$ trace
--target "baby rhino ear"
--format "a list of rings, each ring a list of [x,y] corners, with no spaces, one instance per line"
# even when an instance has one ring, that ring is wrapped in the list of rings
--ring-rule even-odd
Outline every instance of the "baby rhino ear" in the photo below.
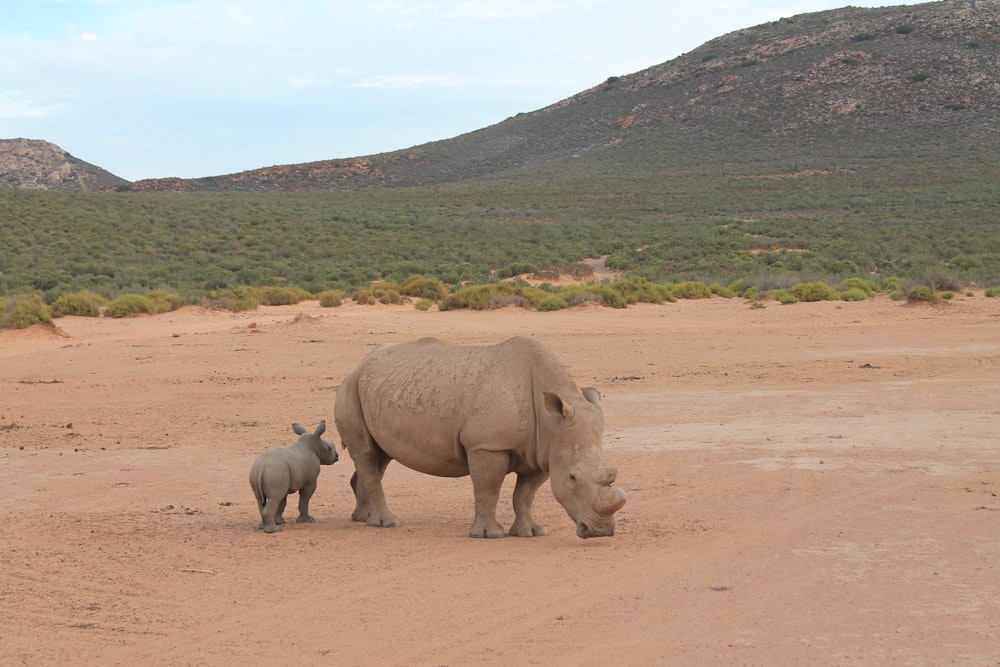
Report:
[[[562,400],[557,394],[549,392],[543,392],[544,404],[547,411],[554,415],[559,416],[563,419],[571,419],[574,414],[574,409],[570,404]]]
[[[600,409],[602,409],[601,400],[601,396],[598,390],[593,387],[587,387],[582,390],[582,392],[586,400]]]

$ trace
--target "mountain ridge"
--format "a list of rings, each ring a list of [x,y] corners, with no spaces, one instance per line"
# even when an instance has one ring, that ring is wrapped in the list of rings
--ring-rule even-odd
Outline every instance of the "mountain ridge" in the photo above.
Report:
[[[675,165],[769,154],[795,155],[829,151],[901,155],[913,160],[918,151],[965,150],[986,155],[999,149],[997,121],[1000,102],[1000,4],[997,0],[947,0],[922,4],[875,8],[850,7],[800,15],[727,33],[665,63],[606,80],[571,97],[466,134],[410,148],[374,155],[258,168],[231,174],[191,179],[167,178],[139,180],[129,187],[135,191],[275,191],[328,190],[427,185],[502,176],[538,168],[565,170],[577,159],[625,174]]]

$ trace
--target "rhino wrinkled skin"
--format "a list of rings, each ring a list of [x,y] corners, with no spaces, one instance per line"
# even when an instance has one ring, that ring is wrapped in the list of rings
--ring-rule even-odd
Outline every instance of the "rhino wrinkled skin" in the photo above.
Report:
[[[626,493],[613,487],[617,469],[604,467],[602,448],[604,420],[598,392],[590,387],[580,390],[554,355],[533,339],[518,336],[493,346],[456,346],[433,338],[375,348],[342,381],[336,394],[335,419],[338,432],[356,467],[351,483],[357,503],[351,519],[382,527],[399,526],[386,501],[381,479],[391,459],[419,472],[444,477],[472,476],[476,514],[469,533],[473,537],[501,537],[506,533],[495,517],[500,488],[507,473],[518,474],[513,496],[515,519],[508,533],[518,536],[546,535],[546,531],[531,518],[535,491],[549,478],[553,494],[576,525],[577,536],[584,538],[613,535],[614,513],[626,503]]]
[[[331,465],[339,460],[339,456],[333,444],[321,438],[326,428],[325,420],[320,422],[314,433],[308,433],[297,423],[292,425],[293,431],[300,436],[297,442],[289,447],[276,449],[264,453],[257,457],[250,470],[249,479],[261,516],[261,522],[258,528],[268,533],[279,532],[281,524],[285,523],[283,516],[288,494],[299,492],[299,515],[296,522],[314,522],[308,511],[309,501],[316,488],[321,465]]]

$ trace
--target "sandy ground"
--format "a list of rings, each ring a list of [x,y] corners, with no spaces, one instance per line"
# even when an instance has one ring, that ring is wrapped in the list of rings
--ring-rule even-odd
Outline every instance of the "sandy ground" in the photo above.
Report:
[[[615,310],[591,306],[563,311],[421,312],[409,306],[278,307],[237,314],[194,309],[130,320],[63,318],[60,330],[0,331],[0,493],[6,513],[0,528],[0,664],[299,665],[999,665],[1000,645],[1000,300],[977,293],[941,306],[910,306],[881,298],[861,303],[821,303],[751,309],[745,301],[717,299]],[[351,521],[350,457],[323,469],[312,507],[317,523],[288,525],[275,535],[263,534],[246,474],[257,453],[295,441],[289,424],[331,422],[335,387],[373,345],[432,334],[463,343],[495,342],[514,334],[535,336],[556,352],[580,384],[601,390],[607,419],[605,456],[629,496],[611,538],[581,540],[546,484],[537,495],[536,517],[550,529],[548,537],[475,540],[465,537],[473,514],[470,480],[427,477],[393,464],[386,475],[387,498],[403,526],[382,530]],[[498,518],[510,525],[512,477],[506,482]]]

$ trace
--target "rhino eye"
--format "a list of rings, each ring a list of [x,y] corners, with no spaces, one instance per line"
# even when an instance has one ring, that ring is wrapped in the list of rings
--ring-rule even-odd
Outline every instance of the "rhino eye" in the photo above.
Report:
[[[575,483],[577,479],[576,474],[574,473],[570,473],[569,475],[569,479],[570,481]]]

